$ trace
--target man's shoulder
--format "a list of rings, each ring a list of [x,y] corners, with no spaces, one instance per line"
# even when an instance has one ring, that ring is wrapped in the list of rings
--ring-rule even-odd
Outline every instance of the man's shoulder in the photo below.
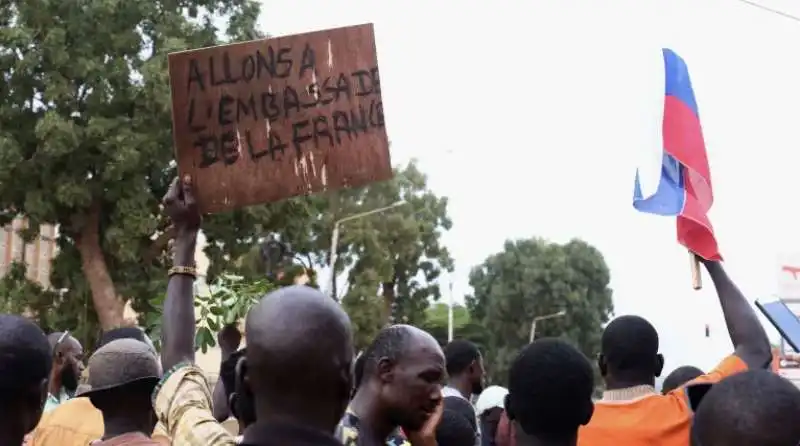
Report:
[[[442,397],[458,397],[462,399],[467,399],[455,388],[450,386],[446,386],[442,388],[441,393]]]
[[[348,410],[344,415],[337,426],[335,433],[335,437],[346,446],[356,444],[358,437],[358,418]]]
[[[595,408],[592,418],[588,424],[582,428],[582,432],[590,432],[596,430],[604,431],[618,429],[622,431],[629,428],[646,429],[650,425],[654,430],[658,430],[667,425],[679,424],[691,418],[691,412],[685,398],[675,392],[666,395],[656,394],[644,396],[628,401],[601,400],[595,401]]]
[[[88,398],[76,398],[59,405],[41,419],[34,432],[34,438],[41,440],[33,444],[40,445],[51,444],[49,439],[45,442],[45,438],[54,440],[58,438],[60,443],[67,436],[71,438],[99,438],[103,433],[104,428],[102,414],[91,403]]]

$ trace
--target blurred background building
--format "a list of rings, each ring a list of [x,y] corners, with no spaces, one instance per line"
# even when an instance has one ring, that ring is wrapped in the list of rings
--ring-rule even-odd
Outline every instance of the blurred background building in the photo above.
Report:
[[[15,261],[27,263],[27,275],[30,280],[37,282],[44,287],[50,287],[50,274],[52,261],[57,251],[57,227],[52,225],[41,225],[37,237],[30,243],[26,244],[17,231],[27,229],[28,223],[24,217],[18,217],[12,223],[7,225],[0,230],[0,277],[6,274],[10,267]]]

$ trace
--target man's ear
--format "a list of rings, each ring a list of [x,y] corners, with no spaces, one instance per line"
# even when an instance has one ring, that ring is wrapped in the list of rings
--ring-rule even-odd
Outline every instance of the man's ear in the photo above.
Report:
[[[605,377],[607,374],[607,362],[605,357],[603,354],[599,354],[597,358],[597,363],[601,376]]]
[[[394,381],[394,374],[395,364],[389,358],[383,357],[378,361],[376,370],[379,379],[383,382],[388,383]]]
[[[655,377],[660,377],[662,372],[663,372],[664,363],[664,359],[663,355],[659,353],[656,357],[656,362],[655,366],[656,366],[654,371],[655,373]]]

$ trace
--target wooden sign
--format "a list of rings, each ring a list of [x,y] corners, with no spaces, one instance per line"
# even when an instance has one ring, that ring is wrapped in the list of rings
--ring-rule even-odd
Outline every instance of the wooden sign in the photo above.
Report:
[[[393,177],[385,125],[373,25],[362,25],[181,52],[168,55],[172,95],[174,144],[180,175],[191,175],[201,210],[211,213],[275,201],[294,196],[339,188],[360,186]]]

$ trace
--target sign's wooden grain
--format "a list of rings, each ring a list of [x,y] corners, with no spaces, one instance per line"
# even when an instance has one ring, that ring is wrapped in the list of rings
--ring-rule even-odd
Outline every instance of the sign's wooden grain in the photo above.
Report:
[[[174,144],[180,175],[191,175],[201,210],[212,213],[338,188],[359,186],[392,178],[392,172],[383,108],[373,26],[362,25],[181,52],[168,55],[172,95]]]

